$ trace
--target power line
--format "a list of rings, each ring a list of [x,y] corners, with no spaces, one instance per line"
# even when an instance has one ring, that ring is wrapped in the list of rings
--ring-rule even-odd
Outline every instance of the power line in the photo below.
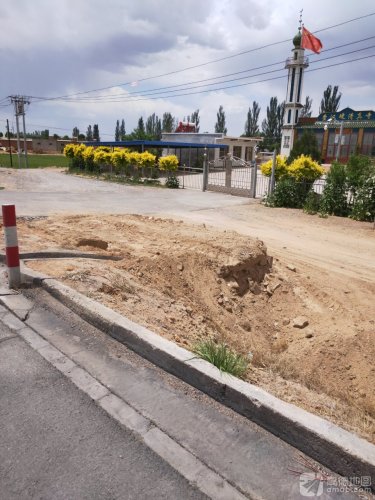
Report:
[[[138,82],[142,82],[187,71],[219,62],[237,57],[260,50],[288,42],[292,39],[289,38],[284,40],[279,41],[268,44],[250,49],[234,54],[195,65],[187,67],[177,70],[136,80]],[[67,98],[99,91],[129,85],[133,82],[129,81],[124,83],[78,92],[61,96],[50,97],[44,99],[53,100]],[[314,31],[314,33],[319,33],[357,21],[370,17],[375,15],[375,11],[365,15],[354,18]]]
[[[173,90],[168,90],[160,92],[156,91],[152,91],[147,94],[142,95],[140,99],[135,99],[131,96],[121,96],[120,100],[118,96],[113,96],[105,98],[94,97],[70,100],[60,99],[64,102],[79,102],[91,104],[95,103],[122,102],[132,102],[140,100],[147,100],[143,97],[154,98],[165,98],[174,97],[173,93],[178,92],[197,89],[215,85],[220,85],[224,83],[229,83],[237,81],[279,72],[284,71],[284,67],[277,69],[268,71],[248,76],[231,79],[225,81],[209,83]],[[370,46],[343,53],[334,55],[311,62],[311,64],[321,63],[321,62],[370,49],[375,47],[375,45]],[[209,89],[204,92],[221,90],[224,88],[233,88],[231,87],[221,87],[219,88]],[[255,82],[250,82],[246,84],[257,83]],[[185,95],[192,95],[190,94],[182,94]],[[347,63],[345,61],[341,63]],[[267,80],[261,80],[262,82]]]
[[[191,92],[167,96],[168,98],[179,97],[190,95],[194,95],[203,93],[212,92],[251,85],[275,80],[285,78],[285,74],[280,76],[275,77],[254,81],[256,82],[250,82],[228,86],[215,89],[202,90],[195,92]],[[344,61],[314,69],[306,70],[305,73],[318,71],[324,69],[331,68],[337,66],[370,58],[375,57],[375,53],[371,55],[354,59],[348,61]],[[139,101],[160,99],[160,97],[151,97],[147,98],[133,99],[126,101],[110,101],[115,103],[128,102],[135,102]],[[68,102],[74,102],[73,100]],[[98,102],[104,102],[103,100]],[[82,101],[77,101],[80,103]]]
[[[282,64],[286,61],[283,58],[283,60],[261,66],[250,68],[243,70],[218,76],[184,83],[161,87],[155,89],[139,91],[129,92],[124,92],[118,95],[108,94],[103,96],[83,97],[76,99],[77,100],[91,99],[95,98],[96,99],[110,97],[117,97],[133,95],[147,94],[155,92],[161,90],[183,87],[187,85],[205,82],[245,73],[278,65],[278,64]],[[375,36],[371,36],[360,40],[353,41],[330,48],[321,51],[321,54],[327,52],[366,41],[370,40],[375,38]],[[360,50],[365,50],[370,47],[359,49]],[[315,53],[311,56],[317,56]],[[320,61],[326,59],[328,58],[323,58],[325,59],[320,59]],[[317,61],[313,61],[310,63],[317,62]],[[218,83],[225,83],[223,82],[215,82]],[[44,98],[36,98],[39,99],[46,99]],[[338,56],[331,56],[333,57],[339,57]],[[339,55],[345,55],[344,53]],[[260,76],[258,75],[252,75],[255,76]],[[346,53],[348,54],[352,52]]]
[[[187,85],[198,83],[206,82],[223,78],[230,76],[246,73],[260,69],[271,67],[285,62],[284,60],[252,68],[219,76],[190,82],[186,82],[183,84],[179,84],[161,87],[155,89],[130,92],[124,92],[117,94],[111,94],[88,97],[80,97],[73,100],[75,101],[82,100],[94,100],[108,98],[127,97],[134,95],[141,95],[139,94],[151,95],[156,92],[161,90],[185,87]],[[326,49],[320,53],[330,52],[334,50],[366,41],[375,38],[375,36],[365,38],[350,42]],[[38,100],[49,100],[48,98],[40,97],[33,97],[34,102],[38,102]],[[256,74],[258,75],[247,76],[250,78],[254,76],[259,76],[267,73]],[[209,85],[224,83],[226,82],[216,82]],[[359,49],[360,50],[365,50],[370,47]],[[319,62],[328,58],[321,59],[320,57]],[[318,61],[311,61],[312,64]],[[338,57],[338,55],[331,57]],[[317,56],[314,53],[313,56]],[[339,54],[344,56],[345,54]],[[352,53],[350,52],[346,54]]]

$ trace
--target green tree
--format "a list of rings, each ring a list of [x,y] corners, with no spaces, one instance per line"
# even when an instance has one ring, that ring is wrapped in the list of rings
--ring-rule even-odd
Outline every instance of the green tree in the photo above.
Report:
[[[312,111],[312,99],[308,96],[306,96],[305,103],[302,109],[301,110],[300,116],[301,118],[306,117],[311,117]]]
[[[226,121],[225,113],[221,104],[217,113],[217,120],[215,126],[215,133],[222,133],[225,135],[227,134]]]
[[[283,123],[284,114],[285,110],[285,101],[279,104],[276,95],[275,97],[271,97],[269,106],[267,106],[266,118],[262,121],[262,131],[264,135],[263,145],[264,149],[272,150],[274,149],[279,150],[281,142],[281,131]]]
[[[139,137],[142,138],[140,137],[144,138],[145,136],[145,127],[143,117],[140,117],[138,121],[138,124],[136,129]]]
[[[126,134],[125,124],[125,120],[123,119],[122,118],[120,129],[120,140],[123,141]]]
[[[80,133],[78,136],[78,140],[83,141],[85,141],[86,138],[84,134]]]
[[[145,130],[145,134],[151,139],[156,140],[160,140],[161,136],[161,121],[158,116],[154,113],[148,117],[146,121]]]
[[[337,85],[332,88],[332,86],[328,85],[326,90],[324,91],[320,106],[319,114],[326,113],[333,113],[337,111],[339,107],[340,101],[342,96],[341,92],[338,91],[339,87]]]
[[[245,129],[244,136],[247,137],[253,137],[259,134],[259,128],[258,121],[260,112],[260,108],[258,103],[255,101],[253,101],[252,106],[253,107],[249,107],[245,124]]]
[[[304,130],[302,136],[296,140],[294,144],[291,152],[287,160],[287,163],[290,164],[297,158],[302,155],[309,156],[314,160],[321,163],[321,154],[319,150],[315,134],[309,130]]]
[[[78,127],[75,126],[73,129],[72,133],[72,137],[74,137],[78,138],[80,132],[79,131]]]
[[[176,120],[174,118],[169,112],[167,112],[163,114],[162,123],[162,132],[170,133],[174,131],[175,127]]]
[[[199,125],[200,121],[199,112],[199,108],[192,113],[191,118],[189,115],[188,120],[190,122],[195,123],[196,132],[199,133],[200,127]]]
[[[93,140],[94,140],[98,142],[100,141],[100,137],[99,128],[98,124],[94,124],[93,127]]]
[[[114,134],[115,141],[119,141],[120,139],[120,123],[118,119],[116,122],[115,132],[115,136]]]
[[[92,127],[90,124],[87,129],[86,136],[86,140],[88,141],[92,141],[93,139],[93,134]]]

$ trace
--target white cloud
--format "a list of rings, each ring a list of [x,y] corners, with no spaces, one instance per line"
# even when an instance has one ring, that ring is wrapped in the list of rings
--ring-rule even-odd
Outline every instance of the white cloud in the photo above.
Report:
[[[15,93],[37,96],[62,95],[139,80],[138,87],[127,86],[99,92],[111,95],[125,91],[134,92],[197,81],[285,60],[290,55],[291,43],[284,43],[185,71],[149,79],[150,75],[161,75],[229,56],[235,53],[292,38],[297,30],[300,7],[304,9],[304,22],[312,32],[373,11],[373,0],[364,0],[359,4],[337,0],[302,0],[298,6],[291,0],[281,2],[274,0],[190,0],[178,3],[172,0],[106,0],[93,0],[89,2],[66,0],[52,3],[47,0],[19,1],[4,3],[0,11],[0,55],[2,74],[8,76],[0,79],[0,98]],[[285,98],[286,71],[254,78],[261,81],[282,74],[284,78],[225,90],[157,100],[142,100],[119,103],[94,104],[50,102],[30,105],[27,117],[28,123],[40,123],[71,130],[76,124],[84,131],[89,123],[99,123],[101,130],[112,134],[116,119],[125,118],[128,132],[135,127],[139,116],[168,111],[180,119],[199,108],[201,116],[201,130],[213,131],[219,105],[224,105],[229,135],[242,134],[248,108],[255,99],[262,107],[260,123],[272,95],[281,100]],[[368,60],[305,74],[304,92],[313,98],[313,110],[317,113],[323,91],[328,84],[338,84],[343,94],[342,104],[355,108],[374,108],[373,61]],[[326,49],[373,35],[374,16],[318,33]],[[0,119],[10,116],[10,108],[0,108]],[[354,47],[366,47],[365,42]]]

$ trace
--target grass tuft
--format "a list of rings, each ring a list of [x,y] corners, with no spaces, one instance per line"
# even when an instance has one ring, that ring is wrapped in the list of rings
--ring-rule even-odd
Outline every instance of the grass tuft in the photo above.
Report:
[[[211,363],[222,371],[229,373],[237,377],[242,377],[245,373],[248,367],[249,361],[245,357],[230,350],[225,343],[216,343],[212,340],[206,340],[208,341],[203,341],[196,345],[194,351],[199,357]]]

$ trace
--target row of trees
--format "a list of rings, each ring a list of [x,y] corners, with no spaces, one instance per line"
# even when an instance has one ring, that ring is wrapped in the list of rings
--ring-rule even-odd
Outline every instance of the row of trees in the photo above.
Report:
[[[259,118],[261,109],[258,102],[254,101],[248,110],[244,128],[243,136],[252,137],[260,135],[264,137],[263,145],[265,149],[271,150],[279,147],[281,139],[281,132],[284,118],[285,102],[279,102],[276,96],[270,98],[270,102],[266,111],[266,117],[259,125]],[[178,124],[177,119],[170,113],[166,111],[161,118],[154,113],[145,120],[140,116],[136,128],[126,135],[125,120],[116,120],[114,137],[115,141],[134,140],[160,140],[163,132],[174,132]],[[319,113],[330,113],[338,110],[342,94],[337,86],[329,85],[323,93],[323,97],[320,104]],[[74,127],[72,135],[80,140],[100,140],[99,127],[95,123],[92,128],[89,124],[86,134],[82,134],[77,127]],[[223,106],[220,105],[217,113],[217,117],[214,129],[216,133],[227,134],[226,115]],[[200,110],[196,109],[191,115],[184,117],[184,121],[195,123],[196,131],[200,132]],[[311,117],[312,111],[312,99],[307,95],[300,117]]]

